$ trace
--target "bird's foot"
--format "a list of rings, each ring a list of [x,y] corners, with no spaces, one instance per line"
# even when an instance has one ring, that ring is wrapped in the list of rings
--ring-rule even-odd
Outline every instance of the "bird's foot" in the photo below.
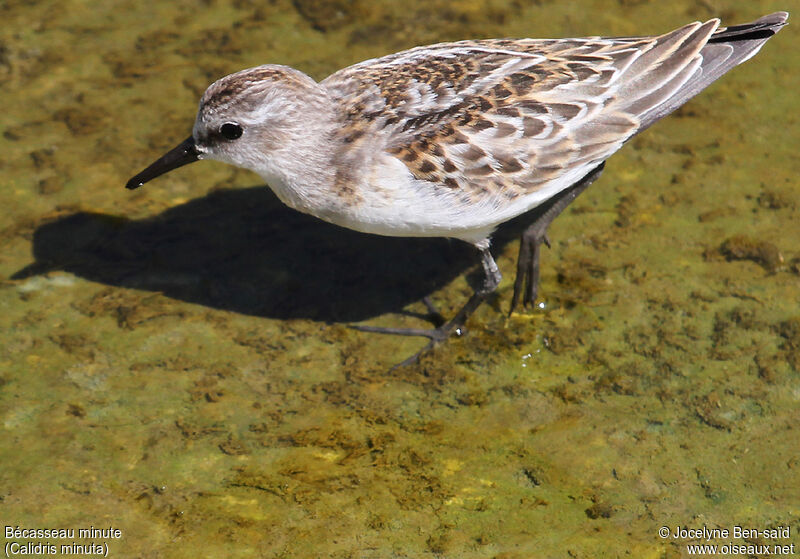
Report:
[[[520,240],[520,246],[517,267],[517,275],[515,280],[512,301],[509,314],[513,313],[522,297],[523,306],[533,306],[538,293],[540,249],[542,242],[550,249],[550,244],[547,234],[547,229],[554,219],[582,192],[600,176],[604,166],[603,162],[579,181],[568,188],[560,192],[536,208],[532,213],[533,221],[523,233]]]
[[[392,367],[392,370],[401,367],[419,362],[419,357],[432,349],[435,345],[444,341],[454,335],[461,335],[467,320],[480,305],[498,286],[501,276],[487,246],[479,249],[484,272],[484,284],[475,291],[469,299],[450,321],[444,322],[442,316],[428,299],[422,299],[429,311],[427,317],[433,324],[441,323],[438,327],[431,329],[397,328],[362,325],[351,325],[350,328],[366,332],[397,335],[427,337],[430,341],[420,350],[400,363]]]
[[[422,355],[429,351],[438,344],[453,336],[461,336],[464,332],[464,323],[468,315],[461,317],[461,312],[452,320],[445,323],[438,312],[432,313],[430,319],[435,325],[438,318],[444,323],[435,328],[426,329],[422,328],[399,328],[362,325],[350,325],[351,329],[365,332],[394,335],[426,337],[430,340],[423,348],[401,362],[394,365],[390,370],[394,370],[398,368],[417,363]]]

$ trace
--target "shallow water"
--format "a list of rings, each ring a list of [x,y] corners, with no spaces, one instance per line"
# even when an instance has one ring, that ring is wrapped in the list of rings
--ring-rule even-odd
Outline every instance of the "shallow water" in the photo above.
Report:
[[[453,309],[468,296],[474,255],[456,242],[377,238],[345,231],[286,210],[251,174],[208,161],[182,169],[133,193],[122,188],[128,177],[189,134],[198,97],[209,82],[232,71],[267,62],[289,64],[319,79],[345,65],[419,44],[471,37],[652,34],[718,15],[735,24],[790,6],[779,1],[709,3],[464,1],[395,2],[287,0],[157,4],[68,1],[0,3],[0,81],[3,181],[0,191],[0,419],[0,498],[4,528],[119,528],[121,538],[99,537],[113,557],[647,557],[681,557],[689,540],[658,537],[658,527],[790,527],[789,538],[750,538],[750,544],[800,544],[800,414],[800,234],[797,24],[789,25],[753,60],[729,74],[680,111],[647,131],[611,159],[603,176],[551,228],[552,249],[542,257],[542,309],[506,317],[518,248],[511,231],[499,234],[495,253],[505,278],[495,299],[477,312],[464,336],[442,346],[416,366],[389,372],[387,368],[425,343],[348,330],[349,322],[421,325],[409,312],[424,312],[420,299],[429,293],[441,309]],[[5,543],[66,543],[6,536]],[[728,536],[715,543],[748,543]]]

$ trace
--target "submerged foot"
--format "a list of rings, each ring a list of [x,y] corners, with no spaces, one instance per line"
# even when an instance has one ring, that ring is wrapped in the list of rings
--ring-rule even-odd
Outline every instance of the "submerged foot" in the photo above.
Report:
[[[460,336],[463,332],[463,327],[457,327],[453,328],[450,323],[446,323],[437,328],[427,329],[377,327],[364,325],[351,325],[350,328],[361,331],[373,333],[407,336],[415,336],[426,337],[430,340],[425,346],[415,353],[404,360],[392,366],[389,370],[394,370],[398,368],[417,363],[422,355],[428,352],[438,344],[446,340],[452,335]]]
[[[601,163],[579,181],[556,195],[533,211],[533,221],[523,233],[520,240],[520,246],[517,267],[517,274],[509,314],[513,313],[517,306],[521,296],[523,306],[533,306],[538,295],[540,250],[542,242],[550,248],[550,244],[547,234],[547,229],[554,219],[582,192],[601,175],[605,163]]]
[[[489,251],[487,242],[485,247],[479,247],[484,274],[484,281],[482,286],[474,291],[470,298],[451,320],[444,322],[442,316],[427,298],[422,299],[429,311],[427,317],[433,324],[442,321],[438,327],[430,329],[402,328],[397,328],[362,325],[351,325],[350,328],[366,332],[384,334],[427,337],[430,341],[420,350],[408,358],[393,366],[392,370],[400,367],[417,363],[422,355],[428,352],[437,344],[446,340],[454,335],[461,335],[467,320],[486,298],[496,289],[500,282],[501,276],[496,264]]]
[[[417,363],[420,357],[442,342],[453,336],[459,336],[463,335],[465,322],[472,313],[490,293],[475,292],[454,318],[435,328],[428,329],[383,327],[366,325],[350,325],[350,328],[361,331],[373,333],[407,336],[414,336],[425,337],[430,340],[423,348],[401,362],[392,366],[390,370]]]

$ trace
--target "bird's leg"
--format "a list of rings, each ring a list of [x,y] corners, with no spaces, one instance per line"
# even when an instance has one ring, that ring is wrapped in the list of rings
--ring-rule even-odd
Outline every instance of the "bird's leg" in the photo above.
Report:
[[[484,278],[482,286],[474,291],[470,298],[451,320],[434,329],[392,328],[363,325],[352,325],[351,328],[362,331],[385,334],[404,335],[428,337],[431,341],[419,351],[394,367],[399,367],[416,362],[422,354],[431,348],[437,343],[445,340],[453,334],[460,334],[463,327],[469,317],[491,293],[495,291],[500,282],[502,276],[489,250],[487,242],[487,247],[479,247],[481,261],[484,273]]]
[[[547,237],[547,229],[554,219],[583,191],[601,175],[605,163],[601,163],[579,181],[551,198],[533,210],[533,221],[522,234],[517,265],[517,275],[515,280],[512,300],[509,314],[513,313],[522,295],[523,306],[533,305],[538,293],[540,247],[542,243],[551,246]]]
[[[430,296],[425,296],[422,300],[425,305],[428,312],[425,318],[435,326],[438,327],[445,323],[446,320],[436,307],[432,301],[431,302]]]
[[[417,312],[408,310],[404,310],[398,313],[407,316],[424,320],[432,324],[434,328],[438,327],[445,323],[446,320],[436,307],[434,303],[431,301],[430,296],[424,296],[422,302],[426,308],[427,312]]]

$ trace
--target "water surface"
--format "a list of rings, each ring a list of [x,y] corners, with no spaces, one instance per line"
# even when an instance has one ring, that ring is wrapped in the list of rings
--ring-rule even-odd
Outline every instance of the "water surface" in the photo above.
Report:
[[[789,6],[777,1],[675,2],[355,1],[289,0],[143,3],[70,1],[0,3],[0,87],[3,173],[0,195],[0,419],[0,495],[4,524],[29,528],[119,527],[123,537],[106,540],[111,557],[481,557],[683,557],[685,540],[658,537],[658,527],[791,527],[791,538],[760,543],[800,543],[800,436],[797,429],[800,394],[800,236],[797,25],[790,25],[758,55],[612,157],[603,176],[550,228],[553,247],[542,257],[542,308],[506,317],[518,248],[511,231],[499,234],[495,253],[505,278],[495,299],[475,313],[466,335],[439,348],[415,367],[388,371],[425,341],[363,334],[346,328],[349,322],[418,326],[426,294],[443,310],[455,309],[469,295],[475,260],[469,248],[453,241],[386,239],[347,232],[284,209],[254,175],[209,161],[181,169],[133,193],[122,188],[128,177],[189,134],[198,97],[211,81],[233,71],[268,62],[292,65],[319,79],[345,65],[415,45],[464,38],[651,34],[716,15],[737,24]]]

